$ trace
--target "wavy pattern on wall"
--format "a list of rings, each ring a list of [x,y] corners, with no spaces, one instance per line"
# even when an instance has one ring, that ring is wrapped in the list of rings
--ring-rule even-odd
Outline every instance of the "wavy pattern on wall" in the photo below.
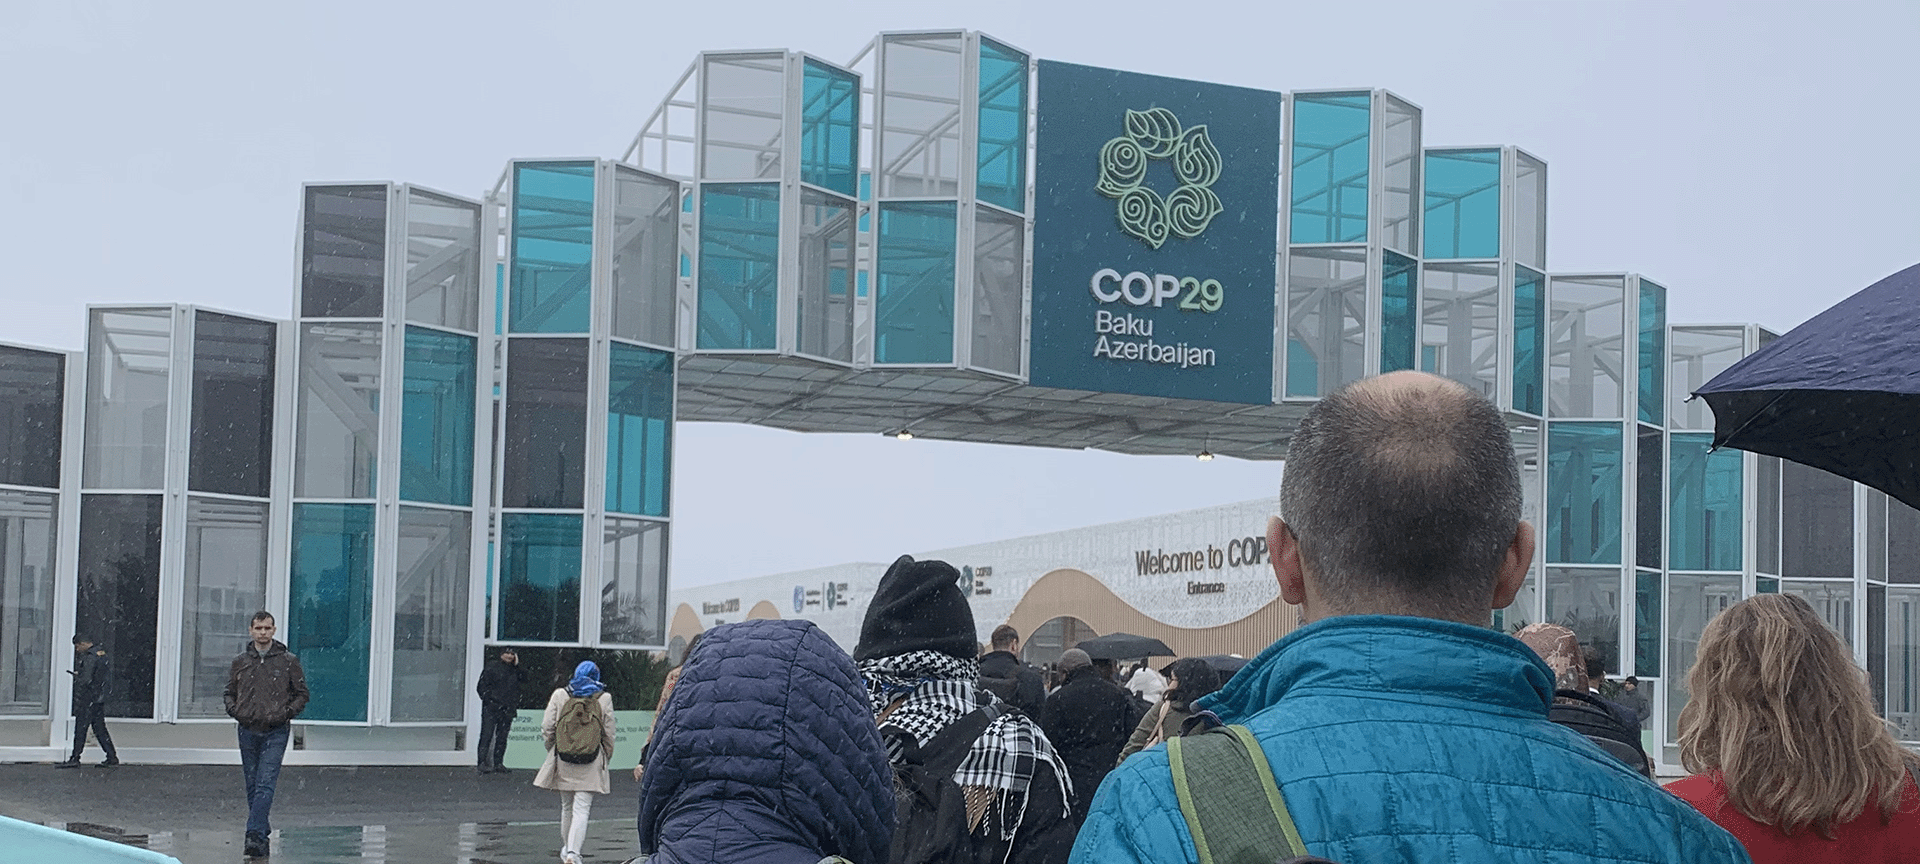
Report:
[[[1161,639],[1180,656],[1238,653],[1250,658],[1299,626],[1298,608],[1276,596],[1272,601],[1237,621],[1206,628],[1183,628],[1165,624],[1136,609],[1093,576],[1075,569],[1057,569],[1044,574],[1022,597],[1006,620],[1025,637],[1051,619],[1064,616],[1078,618],[1101,634],[1124,632]]]

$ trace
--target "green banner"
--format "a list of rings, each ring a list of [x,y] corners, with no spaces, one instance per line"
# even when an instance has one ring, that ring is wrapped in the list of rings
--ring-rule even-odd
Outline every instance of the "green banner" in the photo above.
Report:
[[[538,769],[545,760],[546,750],[539,733],[545,711],[538,709],[522,709],[517,712],[509,737],[509,743],[504,759],[505,767],[517,769]],[[630,771],[638,763],[641,750],[653,723],[654,710],[639,711],[615,711],[616,729],[616,744],[609,767],[613,771]]]

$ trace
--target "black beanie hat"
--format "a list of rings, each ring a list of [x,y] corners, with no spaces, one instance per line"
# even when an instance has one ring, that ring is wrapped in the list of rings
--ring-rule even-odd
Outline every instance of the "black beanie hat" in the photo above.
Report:
[[[945,561],[917,561],[905,554],[893,563],[881,580],[866,611],[853,657],[857,662],[872,658],[895,656],[918,650],[933,650],[964,659],[975,659],[978,650],[973,613],[957,584],[961,573]]]

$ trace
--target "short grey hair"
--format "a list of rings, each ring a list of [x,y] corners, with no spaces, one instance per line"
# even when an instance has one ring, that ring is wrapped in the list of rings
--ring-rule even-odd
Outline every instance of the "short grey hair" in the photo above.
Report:
[[[1299,546],[1301,562],[1328,603],[1343,613],[1392,612],[1484,624],[1494,578],[1518,527],[1522,505],[1521,481],[1510,434],[1494,405],[1453,382],[1437,378],[1398,387],[1370,378],[1342,387],[1315,404],[1293,435],[1282,479],[1281,512]]]

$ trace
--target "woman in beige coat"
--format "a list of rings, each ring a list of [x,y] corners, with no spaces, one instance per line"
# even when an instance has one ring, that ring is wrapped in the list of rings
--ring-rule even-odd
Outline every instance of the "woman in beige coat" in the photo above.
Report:
[[[592,661],[581,661],[568,685],[553,690],[543,716],[542,737],[548,753],[534,780],[536,787],[560,792],[563,845],[560,853],[563,864],[579,864],[594,793],[607,794],[610,790],[608,763],[615,744],[616,725],[611,697],[599,680],[600,670]],[[576,764],[559,759],[555,752],[556,726],[563,708],[571,697],[593,698],[599,706],[602,720],[602,738],[599,750],[593,762]]]

